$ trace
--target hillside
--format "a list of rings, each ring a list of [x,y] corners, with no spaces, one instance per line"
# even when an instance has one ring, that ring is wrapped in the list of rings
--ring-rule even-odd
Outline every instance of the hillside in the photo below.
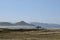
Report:
[[[32,24],[30,24],[23,21],[19,21],[21,22],[13,23],[15,24],[8,22],[0,22],[0,26],[15,26],[19,25],[22,26],[20,25],[25,26],[35,26]]]
[[[14,25],[12,23],[8,22],[0,22],[0,26],[7,26]]]
[[[60,28],[60,25],[58,24],[53,24],[43,23],[35,22],[30,23],[37,26],[38,25],[42,27],[43,28]]]
[[[15,23],[15,25],[24,25],[31,26],[35,26],[32,24],[30,24],[23,21]]]

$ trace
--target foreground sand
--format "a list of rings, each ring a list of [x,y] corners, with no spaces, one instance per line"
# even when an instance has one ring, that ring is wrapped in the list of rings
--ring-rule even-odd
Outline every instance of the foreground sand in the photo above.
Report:
[[[40,32],[34,31],[36,32],[16,32],[4,33],[0,34],[0,40],[60,40],[60,33],[58,32],[54,33],[56,32],[52,33],[54,32]]]
[[[3,33],[5,32],[0,33],[0,40],[60,40],[60,32],[47,32],[35,31],[27,31],[23,32],[15,31],[17,32],[13,31],[15,32],[9,32]]]

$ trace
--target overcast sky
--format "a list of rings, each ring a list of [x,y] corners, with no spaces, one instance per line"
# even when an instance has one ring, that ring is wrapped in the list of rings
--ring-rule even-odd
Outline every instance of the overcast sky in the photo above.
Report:
[[[0,0],[0,22],[18,22],[24,20],[22,21],[31,22],[36,22],[47,23],[51,23],[60,24],[60,0]]]

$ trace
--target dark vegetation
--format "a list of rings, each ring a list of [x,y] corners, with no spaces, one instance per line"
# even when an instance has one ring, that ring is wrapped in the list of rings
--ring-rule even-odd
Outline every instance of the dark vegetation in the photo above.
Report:
[[[38,29],[42,27],[40,26],[35,27]]]
[[[46,40],[47,39],[47,40],[55,40],[55,39],[57,40],[58,39],[60,40],[60,32],[57,33],[56,32],[52,32],[52,30],[46,29],[45,28],[35,28],[35,29],[8,29],[8,28],[0,28],[0,39],[4,39],[4,40],[7,40],[8,39],[9,40],[9,39],[12,40],[12,39],[15,40],[16,39],[16,40],[20,40],[21,39],[21,40]],[[60,29],[59,29],[60,30]],[[55,31],[55,30],[54,31]],[[52,33],[51,32],[52,32]]]
[[[24,32],[35,31],[46,32],[48,32],[51,31],[43,28],[37,29],[39,28],[31,29],[12,29],[4,28],[0,28],[0,33],[5,32],[5,33],[8,32]]]

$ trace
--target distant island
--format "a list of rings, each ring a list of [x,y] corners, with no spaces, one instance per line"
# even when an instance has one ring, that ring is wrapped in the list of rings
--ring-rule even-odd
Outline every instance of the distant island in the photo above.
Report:
[[[30,26],[35,26],[32,24],[26,23],[25,21],[21,21],[13,24],[9,22],[0,22],[0,26],[14,26],[19,25]]]
[[[15,26],[18,28],[17,26],[25,26],[32,27],[32,26],[36,28],[38,26],[42,27],[43,28],[60,28],[60,25],[58,24],[54,24],[44,23],[34,22],[28,23],[24,21],[19,21],[21,22],[17,22],[13,24],[14,23],[6,22],[0,22],[0,26],[2,27],[3,26],[9,26],[7,27],[12,26],[12,27]]]

